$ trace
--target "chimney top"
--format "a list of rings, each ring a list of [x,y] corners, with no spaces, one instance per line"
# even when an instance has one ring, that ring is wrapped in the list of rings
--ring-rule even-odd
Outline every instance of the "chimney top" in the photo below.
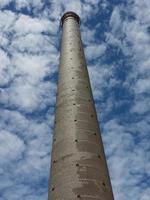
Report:
[[[69,17],[73,17],[79,24],[80,22],[80,18],[75,12],[69,11],[70,12],[66,12],[61,18],[61,26],[63,26],[64,21]]]

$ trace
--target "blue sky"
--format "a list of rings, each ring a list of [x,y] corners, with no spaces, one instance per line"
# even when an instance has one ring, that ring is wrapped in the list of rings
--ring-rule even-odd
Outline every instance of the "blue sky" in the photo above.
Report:
[[[4,0],[0,0],[0,200],[47,200],[47,192],[50,163],[50,156],[53,126],[57,74],[59,59],[59,46],[61,29],[59,25],[61,16],[65,11],[72,10],[79,14],[81,18],[81,32],[95,101],[107,158],[115,199],[116,200],[150,200],[150,194],[150,105],[150,5],[149,0],[75,0]]]

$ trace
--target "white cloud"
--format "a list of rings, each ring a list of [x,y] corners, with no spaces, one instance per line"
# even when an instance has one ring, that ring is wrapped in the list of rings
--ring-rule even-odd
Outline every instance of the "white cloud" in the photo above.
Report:
[[[28,8],[29,10],[30,6],[31,1],[30,0],[26,1],[28,0],[15,0],[16,6],[16,7],[18,10],[24,8]]]
[[[101,100],[103,95],[103,93],[106,87],[111,87],[118,83],[115,81],[113,75],[114,68],[113,66],[103,65],[99,63],[100,64],[94,65],[92,65],[88,67],[89,74],[92,88],[95,100]],[[113,85],[112,83],[113,81]]]
[[[9,42],[8,38],[5,38],[7,37],[2,34],[0,34],[0,45],[3,46],[7,46]]]
[[[124,200],[129,199],[138,199],[142,198],[142,193],[146,193],[146,191],[142,186],[141,182],[145,173],[147,176],[149,176],[149,172],[147,170],[146,163],[148,163],[149,157],[148,159],[147,145],[147,141],[143,139],[140,140],[138,144],[135,144],[134,137],[135,136],[131,133],[130,126],[137,126],[131,123],[128,127],[120,125],[116,120],[111,120],[104,124],[104,130],[103,137],[105,145],[106,152],[108,156],[108,161],[111,174],[113,187],[116,199],[120,199]],[[145,182],[145,187],[149,186]],[[112,138],[116,138],[113,141]],[[127,191],[131,191],[128,194]]]
[[[136,113],[143,114],[146,112],[148,112],[150,107],[150,103],[149,98],[145,98],[147,97],[143,98],[139,99],[141,98],[137,98],[137,102],[135,99],[135,102],[131,110],[131,111]]]
[[[3,189],[2,197],[6,199],[10,198],[15,200],[19,198],[26,199],[33,197],[36,199],[48,196],[47,195],[47,187],[42,187],[36,192],[34,184],[38,185],[42,182],[46,182],[47,177],[49,172],[50,160],[50,148],[52,139],[52,135],[50,135],[50,125],[48,125],[52,123],[52,117],[44,121],[42,117],[43,122],[39,122],[39,120],[35,119],[29,119],[20,113],[16,111],[2,110],[1,108],[0,116],[2,120],[0,126],[1,131],[0,136],[1,142],[0,153],[1,161],[0,165],[1,173],[1,180],[3,184],[0,184],[0,188]],[[11,197],[11,192],[14,194]],[[4,128],[7,130],[1,130]]]
[[[22,54],[14,53],[13,57],[11,60],[13,67],[8,70],[5,70],[6,76],[5,75],[4,73],[1,73],[3,84],[6,82],[6,77],[11,77],[16,77],[13,82],[9,87],[5,89],[1,89],[1,102],[6,103],[13,106],[14,105],[26,111],[31,112],[36,109],[43,109],[48,105],[54,103],[55,97],[54,98],[54,93],[56,88],[55,84],[50,82],[46,83],[42,82],[45,76],[50,75],[50,73],[54,73],[56,69],[53,64],[51,70],[49,65],[50,59],[45,55],[42,56],[38,55],[34,55]],[[5,59],[7,62],[7,60],[5,55]],[[5,64],[4,60],[3,58],[3,63]],[[7,78],[8,82],[9,78]],[[55,58],[55,56],[52,57]]]
[[[119,31],[121,24],[120,9],[117,7],[115,7],[112,13],[109,24],[110,24],[111,29],[112,27],[112,32],[114,33]]]
[[[0,29],[2,33],[7,33],[7,31],[11,29],[13,24],[15,21],[17,17],[13,12],[9,11],[0,11],[0,23],[1,21],[0,25]]]
[[[50,26],[50,25],[49,21],[42,20],[35,18],[30,17],[25,15],[20,15],[19,19],[16,22],[13,28],[14,28],[14,29],[17,33],[18,34],[26,34],[30,32],[31,33],[41,33],[42,31],[46,31],[48,30],[48,26]]]
[[[35,13],[34,9],[37,10],[43,9],[42,8],[44,4],[44,1],[40,0],[15,0],[16,5],[17,9],[20,9],[26,7],[29,9],[31,9],[32,8]]]
[[[81,36],[84,44],[89,45],[95,41],[95,37],[96,29],[90,30],[92,29],[90,29],[86,26],[82,25],[81,28],[82,35]]]
[[[6,103],[11,106],[15,106],[19,109],[30,113],[37,109],[41,110],[46,108],[46,106],[51,105],[54,103],[55,99],[54,93],[55,91],[55,84],[51,83],[38,83],[38,87],[35,86],[37,85],[32,85],[25,82],[25,80],[18,79],[13,83],[9,89],[2,90],[1,93],[1,102]]]
[[[15,50],[24,53],[26,51],[27,53],[34,54],[44,54],[49,53],[58,54],[57,50],[56,50],[55,46],[54,46],[49,42],[51,42],[48,36],[44,36],[40,34],[36,34],[30,33],[29,34],[14,38],[10,47],[10,50],[14,51]]]
[[[83,3],[82,1],[78,0],[74,1],[66,0],[55,0],[57,1],[52,0],[51,3],[51,12],[49,13],[51,17],[55,19],[60,20],[62,14],[68,11],[72,11],[76,13],[81,17],[82,21],[83,22],[84,22],[93,15],[97,13],[99,11],[98,8],[97,4],[93,2],[92,4],[91,2]]]
[[[13,1],[11,0],[1,0],[0,3],[0,7],[2,8],[9,4],[9,3]]]
[[[136,93],[138,93],[149,92],[150,90],[150,79],[145,79],[147,78],[143,79],[140,79],[136,82],[135,87],[136,88],[134,88]]]
[[[21,75],[23,80],[25,76],[29,84],[30,83],[36,84],[36,82],[42,80],[46,75],[49,71],[49,67],[48,65],[49,61],[48,57],[44,55],[40,56],[41,55],[35,55],[21,54],[17,53],[19,54],[14,54],[13,58],[12,59],[12,63],[14,67],[14,71],[15,75]]]
[[[8,74],[9,69],[8,69],[10,65],[10,60],[7,54],[7,53],[2,50],[0,50],[0,84],[1,86],[7,84],[9,80],[9,72]]]
[[[89,44],[91,45],[87,46],[85,50],[85,54],[88,60],[89,59],[90,60],[100,58],[100,56],[101,56],[105,53],[106,47],[106,45],[104,44],[97,44],[93,43],[95,44]]]
[[[130,64],[132,66],[131,71],[129,71],[127,80],[126,80],[125,84],[127,84],[130,90],[134,95],[135,99],[135,103],[133,108],[131,110],[140,114],[140,113],[145,112],[146,107],[146,102],[140,106],[141,101],[141,97],[138,95],[144,95],[144,93],[149,94],[150,87],[149,76],[150,78],[149,67],[149,59],[150,55],[149,40],[149,36],[148,29],[149,25],[148,21],[149,17],[149,12],[150,8],[147,0],[143,1],[135,0],[133,4],[124,9],[124,7],[115,7],[110,20],[110,24],[112,28],[111,34],[107,33],[107,42],[110,44],[114,44],[121,48],[126,55],[131,57]],[[132,16],[134,19],[130,20],[126,17],[125,19],[121,18],[121,13],[123,10],[128,16]],[[122,43],[121,37],[125,37]],[[139,113],[138,110],[136,110],[139,109]],[[139,103],[138,101],[139,98]]]
[[[25,145],[22,139],[21,139],[16,135],[7,131],[3,130],[1,130],[0,133],[0,153],[1,161],[3,164],[7,162],[9,162],[13,160],[20,159],[21,154],[23,153],[25,149]]]
[[[30,122],[32,125],[33,121],[31,120],[25,119],[27,118],[20,113],[16,111],[12,111],[5,109],[1,109],[0,112],[1,123],[0,126],[1,129],[8,128],[5,130],[9,130],[7,131],[12,132],[19,133],[21,137],[26,138],[31,137],[32,139],[32,135],[31,135],[27,133],[26,134],[27,127],[30,127]],[[8,124],[6,123],[9,122]]]
[[[144,191],[140,200],[149,200],[150,194],[150,189],[149,188]]]

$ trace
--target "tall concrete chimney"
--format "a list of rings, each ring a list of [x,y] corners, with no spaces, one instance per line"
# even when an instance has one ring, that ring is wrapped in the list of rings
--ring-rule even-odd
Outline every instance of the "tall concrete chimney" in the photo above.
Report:
[[[62,33],[61,50],[60,61],[58,85],[55,119],[55,123],[51,164],[51,174],[48,198],[48,200],[73,200],[77,199],[90,200],[114,200],[109,176],[102,141],[93,98],[83,48],[80,33],[80,19],[78,15],[72,12],[66,12],[61,19]]]

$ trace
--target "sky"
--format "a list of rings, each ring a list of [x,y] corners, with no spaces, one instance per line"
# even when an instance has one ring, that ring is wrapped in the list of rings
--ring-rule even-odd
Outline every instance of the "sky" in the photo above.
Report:
[[[67,11],[75,11],[81,18],[81,33],[95,102],[107,159],[115,200],[150,200],[150,97],[150,4],[149,0],[50,0],[0,0],[0,200],[47,200],[48,185],[50,166],[50,156],[52,140],[54,114],[56,94],[60,47],[60,39],[61,35],[60,20],[61,16]]]

